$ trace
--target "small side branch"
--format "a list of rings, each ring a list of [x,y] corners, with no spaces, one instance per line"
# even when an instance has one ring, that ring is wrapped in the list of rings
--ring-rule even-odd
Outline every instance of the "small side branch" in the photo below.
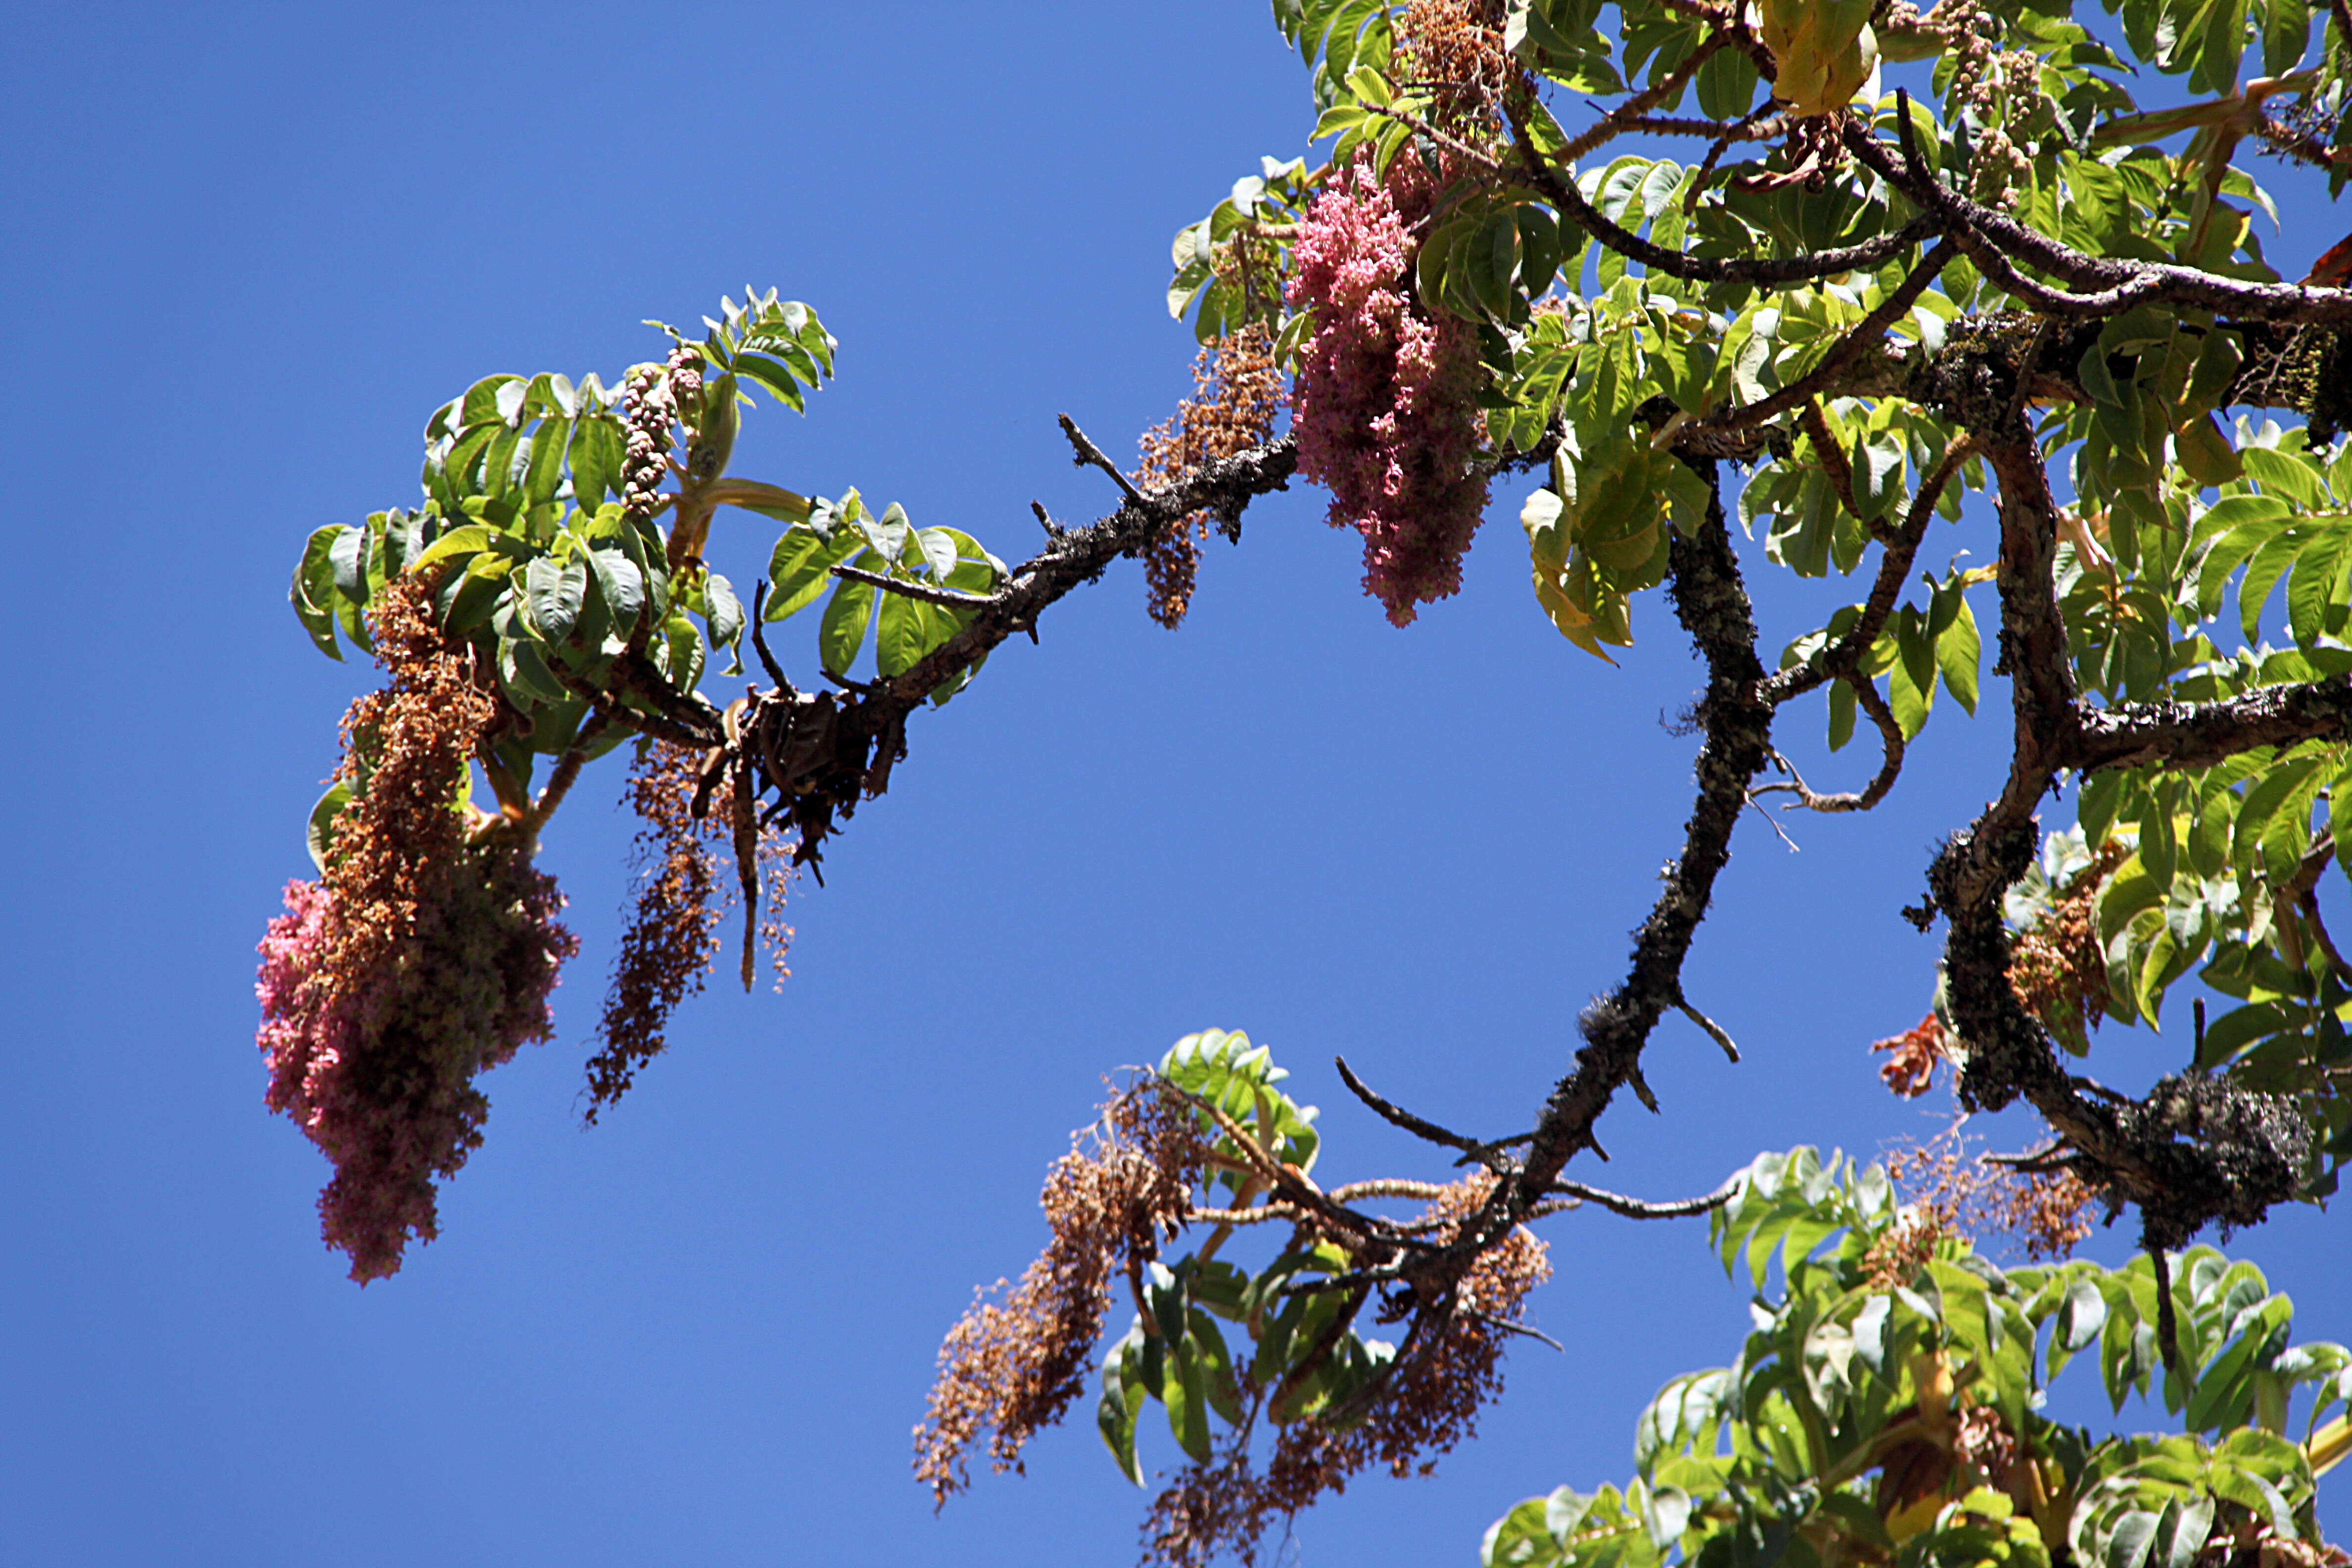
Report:
[[[1549,1194],[1591,1203],[1625,1217],[1643,1220],[1687,1217],[1718,1209],[1738,1194],[1746,1178],[1744,1173],[1734,1176],[1714,1191],[1698,1197],[1669,1202],[1646,1202],[1570,1181],[1556,1181],[1546,1190]]]
[[[1558,152],[1556,160],[1566,164],[1574,163],[1630,129],[1654,108],[1676,95],[1706,61],[1733,40],[1727,30],[1712,31],[1678,66],[1611,111]]]
[[[1863,791],[1820,794],[1811,789],[1789,762],[1776,752],[1775,762],[1790,782],[1761,784],[1750,792],[1752,795],[1788,792],[1798,797],[1783,809],[1801,809],[1828,814],[1871,810],[1885,798],[1899,777],[1906,753],[1906,743],[1899,722],[1873,680],[1859,672],[1848,669],[1839,676],[1854,693],[1859,706],[1870,717],[1883,742],[1882,768]]]
[[[1754,426],[1790,410],[1800,408],[1832,385],[1838,374],[1864,351],[1881,346],[1889,329],[1907,312],[1943,269],[1961,254],[1959,245],[1948,234],[1908,272],[1902,282],[1849,331],[1843,335],[1803,376],[1768,396],[1705,423],[1713,427],[1730,429]]]
[[[907,598],[948,608],[968,610],[993,604],[997,595],[970,594],[911,582],[845,564],[832,565],[830,572],[835,577],[863,583]]]
[[[1484,1142],[1452,1131],[1397,1106],[1369,1088],[1352,1070],[1343,1058],[1335,1058],[1335,1066],[1347,1088],[1381,1118],[1421,1139],[1459,1151],[1502,1175],[1514,1168],[1508,1157],[1500,1153],[1496,1145]]]
[[[1709,1037],[1724,1052],[1733,1065],[1740,1063],[1741,1055],[1732,1037],[1717,1024],[1696,1009],[1685,999],[1676,998],[1675,1008]]]
[[[1059,425],[1075,449],[1074,464],[1082,467],[1090,466],[1099,468],[1110,478],[1129,502],[1148,505],[1146,497],[1122,471],[1083,433],[1067,414],[1058,415]]]

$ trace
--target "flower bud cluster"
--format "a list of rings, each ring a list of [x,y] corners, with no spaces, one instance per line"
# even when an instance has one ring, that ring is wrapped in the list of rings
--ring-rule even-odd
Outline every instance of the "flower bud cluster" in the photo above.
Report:
[[[626,381],[626,444],[623,471],[623,501],[631,518],[642,521],[651,518],[659,504],[659,492],[667,477],[667,462],[672,447],[672,426],[677,416],[676,405],[663,367],[646,363],[635,369]]]

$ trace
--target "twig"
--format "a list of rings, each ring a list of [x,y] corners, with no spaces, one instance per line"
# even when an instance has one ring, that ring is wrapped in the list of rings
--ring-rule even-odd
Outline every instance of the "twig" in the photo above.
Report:
[[[1722,1027],[1693,1006],[1685,999],[1677,998],[1675,1004],[1675,1007],[1711,1038],[1725,1053],[1731,1063],[1737,1065],[1741,1061],[1741,1055],[1734,1041]]]
[[[1814,664],[1799,665],[1772,676],[1767,683],[1766,699],[1777,706],[1857,667],[1879,635],[1895,606],[1941,495],[1958,468],[1979,447],[1974,436],[1962,436],[1950,444],[1916,492],[1903,526],[1886,544],[1872,590],[1853,626]]]
[[[764,578],[755,582],[750,621],[751,636],[757,656],[778,692],[788,700],[797,695],[796,690],[782,670],[765,640],[763,614],[770,585]]]
[[[1496,1152],[1498,1146],[1457,1134],[1391,1103],[1366,1086],[1341,1058],[1335,1058],[1335,1065],[1344,1083],[1358,1098],[1385,1120],[1423,1140],[1460,1151],[1501,1175],[1512,1169],[1511,1161]]]
[[[1828,426],[1818,398],[1808,396],[1799,407],[1800,424],[1811,443],[1815,456],[1832,490],[1846,510],[1884,543],[1889,540],[1882,520],[1864,517],[1853,489],[1851,465],[1843,450],[1839,447]]]
[[[1728,31],[1717,30],[1705,38],[1684,61],[1601,119],[1598,122],[1559,150],[1556,155],[1562,163],[1573,163],[1630,128],[1628,122],[1638,118],[1678,91],[1711,57],[1733,40]]]
[[[1365,1198],[1386,1197],[1433,1201],[1444,1195],[1451,1189],[1443,1184],[1400,1178],[1381,1178],[1345,1184],[1329,1190],[1327,1195],[1335,1202],[1351,1202]]]
[[[1750,789],[1748,795],[1748,804],[1756,809],[1766,823],[1792,854],[1801,852],[1801,847],[1770,812],[1767,811],[1759,801],[1755,798],[1759,789]],[[1767,789],[1773,786],[1760,786]]]
[[[1100,469],[1109,477],[1131,503],[1147,506],[1150,504],[1148,499],[1122,471],[1083,433],[1067,414],[1058,415],[1059,425],[1076,451],[1074,462],[1076,466],[1092,466]]]
[[[1665,1202],[1646,1202],[1570,1181],[1555,1181],[1546,1190],[1548,1194],[1587,1201],[1628,1218],[1658,1219],[1690,1216],[1717,1209],[1738,1194],[1746,1180],[1745,1172],[1731,1177],[1712,1193],[1695,1198]]]
[[[1907,312],[1947,265],[1960,255],[1960,247],[1950,235],[1945,235],[1891,292],[1853,329],[1841,336],[1813,366],[1800,378],[1766,397],[1700,423],[1715,428],[1731,429],[1755,426],[1806,403],[1830,384],[1834,375],[1866,348],[1882,343],[1887,331]]]
[[[1985,1163],[2029,1173],[2039,1173],[2061,1168],[2073,1157],[2063,1140],[2053,1139],[2041,1149],[2012,1154],[1988,1154],[1983,1156]]]
[[[1564,1354],[1566,1347],[1559,1341],[1531,1327],[1488,1313],[1474,1310],[1464,1314],[1472,1320],[1507,1332],[1532,1338]]]
[[[1241,1208],[1192,1207],[1184,1216],[1188,1223],[1210,1224],[1223,1226],[1257,1224],[1275,1219],[1301,1219],[1307,1217],[1306,1211],[1296,1205],[1276,1201],[1263,1205]]]
[[[2182,1373],[2178,1339],[2177,1315],[2172,1297],[2168,1263],[2164,1247],[2159,1245],[2147,1248],[2152,1262],[2158,1298],[2158,1333],[2159,1354],[2168,1373]]]
[[[995,603],[998,595],[971,594],[912,583],[847,564],[835,564],[830,568],[831,574],[836,577],[866,584],[908,598],[952,609],[970,610]]]
[[[1352,1289],[1402,1279],[1402,1274],[1394,1265],[1369,1269],[1357,1270],[1310,1280],[1299,1281],[1278,1288],[1276,1294],[1278,1298],[1316,1294],[1339,1289]]]

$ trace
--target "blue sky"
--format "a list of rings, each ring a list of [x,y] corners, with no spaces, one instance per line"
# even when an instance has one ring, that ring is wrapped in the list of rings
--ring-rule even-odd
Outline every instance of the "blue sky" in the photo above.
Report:
[[[1572,1048],[1577,1008],[1613,983],[1687,805],[1689,742],[1662,727],[1700,682],[1660,603],[1637,605],[1638,647],[1613,671],[1564,645],[1531,605],[1507,484],[1460,595],[1400,634],[1358,590],[1358,546],[1305,490],[1253,508],[1241,548],[1210,544],[1193,619],[1173,637],[1147,621],[1135,566],[1061,605],[950,710],[919,717],[889,796],[863,808],[793,906],[795,973],[782,994],[712,993],[683,1012],[672,1052],[592,1131],[577,1096],[625,886],[617,763],[583,784],[547,838],[584,951],[556,997],[560,1037],[492,1075],[489,1142],[444,1196],[445,1238],[364,1292],[317,1241],[318,1154],[260,1101],[252,947],[291,876],[341,708],[371,672],[319,658],[285,607],[285,579],[309,530],[412,499],[426,414],[487,372],[618,372],[660,348],[642,317],[690,321],[748,282],[814,303],[842,341],[841,378],[801,417],[752,415],[735,471],[829,495],[849,485],[1020,558],[1036,539],[1028,502],[1084,518],[1108,502],[1054,428],[1065,410],[1116,453],[1187,390],[1191,342],[1160,309],[1169,236],[1309,126],[1304,79],[1255,0],[1186,7],[761,6],[11,7],[0,83],[15,510],[16,678],[0,686],[11,852],[0,868],[9,1093],[0,1104],[0,1560],[37,1564],[1094,1563],[1131,1561],[1141,1507],[1082,1421],[935,1518],[908,1464],[938,1341],[979,1284],[1017,1272],[1041,1239],[1035,1186],[1112,1072],[1211,1024],[1270,1041],[1324,1116],[1328,1173],[1441,1175],[1441,1164],[1347,1100],[1330,1056],[1433,1118],[1497,1134],[1524,1126]],[[1622,1105],[1606,1125],[1612,1185],[1660,1196],[1705,1190],[1759,1149],[1809,1142],[1867,1150],[1935,1123],[1882,1093],[1862,1047],[1924,1011],[1936,950],[1901,921],[1932,847],[1995,787],[2001,727],[1942,714],[1879,813],[1793,825],[1802,853],[1744,826],[1688,984],[1748,1053],[1735,1069],[1696,1030],[1667,1025],[1648,1058],[1664,1118]],[[1578,1353],[1521,1349],[1482,1440],[1425,1482],[1370,1481],[1301,1521],[1299,1561],[1473,1562],[1481,1529],[1522,1495],[1626,1475],[1633,1416],[1667,1376],[1728,1359],[1747,1319],[1695,1226],[1639,1226],[1585,1212],[1549,1222],[1558,1275],[1535,1319]],[[2298,1212],[2241,1241],[2302,1304],[2301,1335],[2352,1340],[2343,1242]],[[1769,575],[1752,550],[1772,647],[1846,595]],[[2186,1058],[2185,1039],[2116,1033],[2098,1069],[2133,1084]],[[1824,788],[1870,763],[1821,755],[1812,712],[1788,720],[1792,753]],[[713,552],[748,584],[770,540],[739,518]],[[2345,220],[2315,218],[2274,243],[2289,262],[2324,249]],[[1939,530],[1930,552],[1989,549],[1981,521]],[[781,647],[806,672],[814,629],[794,622]]]

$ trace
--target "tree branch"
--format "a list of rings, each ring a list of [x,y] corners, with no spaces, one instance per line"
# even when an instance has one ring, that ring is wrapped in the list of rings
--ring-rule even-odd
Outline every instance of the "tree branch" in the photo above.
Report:
[[[1910,310],[1939,273],[1959,254],[1959,246],[1948,234],[1938,241],[1885,299],[1849,331],[1841,336],[1816,364],[1802,376],[1763,399],[1697,423],[1711,427],[1734,428],[1752,426],[1809,402],[1832,385],[1833,377],[1867,348],[1880,347],[1888,330]]]
[[[1962,462],[1977,448],[1972,437],[1956,438],[1919,486],[1902,527],[1885,545],[1873,587],[1853,628],[1818,658],[1780,671],[1768,679],[1762,694],[1767,701],[1779,705],[1859,668],[1861,659],[1874,645],[1896,605],[1942,492]]]
[[[2352,289],[2237,281],[2179,264],[2111,260],[2075,250],[1997,209],[1979,204],[1944,185],[1920,159],[1911,133],[1908,92],[1897,89],[1896,128],[1901,162],[1859,121],[1848,121],[1843,140],[1857,158],[1938,221],[1990,278],[2008,272],[2000,285],[2032,300],[2037,308],[2066,314],[2114,314],[2152,297],[2201,307],[2242,319],[2352,325]],[[2041,289],[2008,266],[2010,257],[2018,258],[2085,292],[2070,294]]]
[[[1631,1083],[1648,1036],[1665,1009],[1681,1005],[1680,968],[1709,901],[1714,880],[1728,858],[1730,836],[1745,805],[1748,784],[1768,761],[1772,708],[1760,695],[1765,675],[1756,655],[1753,616],[1727,532],[1714,462],[1693,462],[1713,492],[1707,516],[1692,536],[1670,536],[1669,594],[1679,619],[1706,661],[1709,681],[1697,712],[1706,738],[1696,763],[1699,788],[1680,856],[1664,875],[1665,886],[1639,931],[1628,975],[1611,995],[1591,1004],[1579,1022],[1586,1042],[1542,1110],[1524,1167],[1498,1192],[1499,1210],[1479,1230],[1500,1234],[1496,1222],[1515,1218],[1549,1192],[1575,1152],[1591,1143],[1592,1128],[1618,1089]]]
[[[1334,1057],[1335,1065],[1346,1087],[1376,1113],[1392,1124],[1425,1141],[1459,1151],[1500,1174],[1508,1174],[1516,1166],[1496,1146],[1453,1132],[1396,1105],[1369,1089],[1341,1057]]]
[[[835,577],[868,584],[879,589],[914,600],[952,609],[968,610],[992,603],[995,595],[969,594],[902,580],[845,564],[835,564],[829,569]]]
[[[1738,1194],[1747,1178],[1744,1172],[1731,1177],[1709,1194],[1689,1199],[1664,1202],[1645,1202],[1573,1182],[1558,1180],[1548,1188],[1549,1194],[1591,1203],[1625,1217],[1646,1220],[1693,1216],[1719,1208]]]
[[[1607,247],[1661,273],[1691,281],[1736,281],[1765,286],[1797,284],[1855,270],[1871,270],[1940,229],[1939,219],[1923,215],[1894,234],[1855,245],[1794,257],[1740,260],[1706,258],[1667,249],[1640,237],[1607,218],[1584,197],[1572,178],[1564,177],[1534,150],[1523,115],[1514,108],[1510,112],[1521,166],[1532,184],[1567,216]]]
[[[1203,465],[1181,479],[1146,494],[1120,481],[1130,496],[1116,511],[1092,524],[1064,529],[1012,574],[989,604],[976,611],[971,623],[909,670],[877,683],[877,691],[910,707],[1011,637],[1030,628],[1040,612],[1079,584],[1092,580],[1121,555],[1135,553],[1193,512],[1206,510],[1218,516],[1237,515],[1255,497],[1285,488],[1297,465],[1293,440],[1289,437]]]
[[[2204,702],[2137,703],[2079,710],[2067,763],[2083,773],[2152,763],[2182,770],[2208,767],[2255,747],[2343,735],[2352,725],[2352,678],[2332,677],[2309,682],[2258,688],[2237,697]]]

